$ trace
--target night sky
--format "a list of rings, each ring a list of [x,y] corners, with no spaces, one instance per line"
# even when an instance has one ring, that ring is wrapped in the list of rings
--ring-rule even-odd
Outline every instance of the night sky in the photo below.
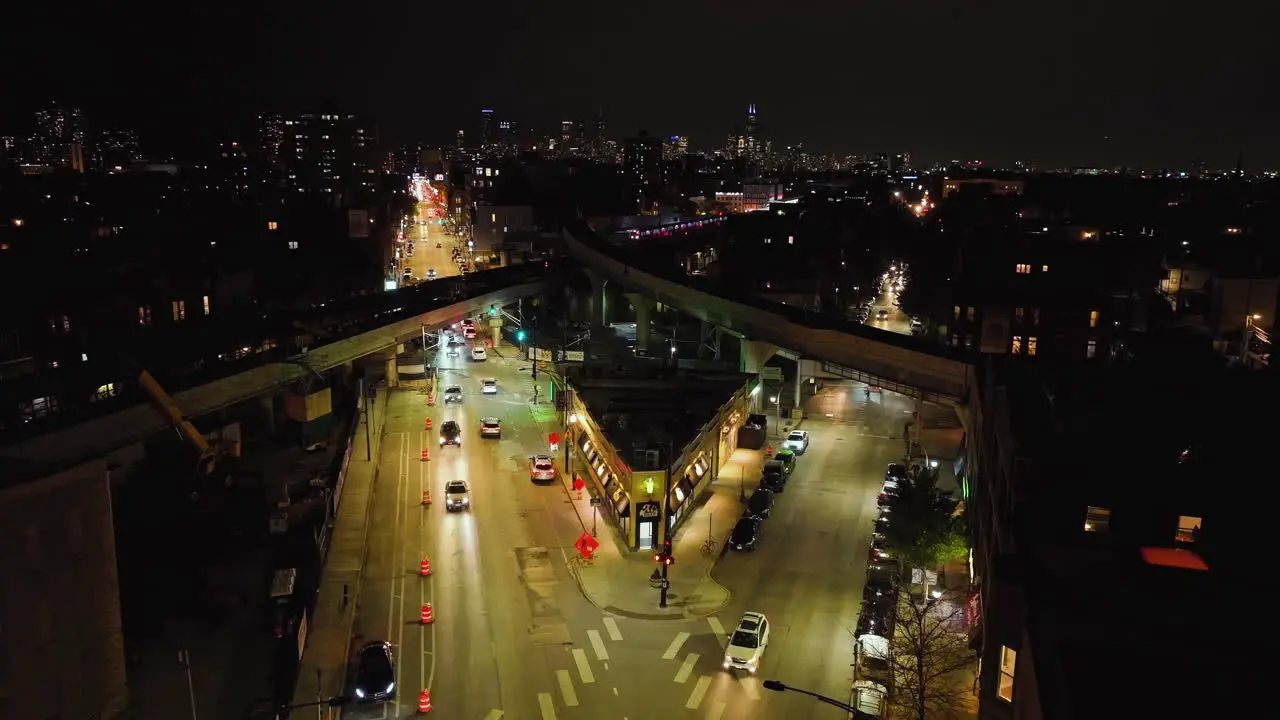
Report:
[[[330,107],[376,117],[386,140],[446,141],[459,128],[475,133],[481,107],[494,107],[500,117],[547,128],[565,118],[589,121],[603,107],[615,138],[646,128],[655,134],[686,134],[695,148],[720,147],[751,101],[757,104],[764,133],[778,144],[801,142],[817,151],[910,151],[920,160],[976,158],[995,164],[1025,159],[1042,166],[1077,164],[1168,166],[1204,160],[1214,167],[1232,167],[1240,151],[1249,167],[1280,166],[1280,52],[1276,43],[1280,12],[1273,3],[1230,0],[1199,4],[1135,0],[1043,1],[921,0],[850,2],[731,0],[621,2],[336,2],[328,0],[207,5],[74,2],[33,2],[4,21],[5,128],[34,102],[52,98],[82,105],[108,124],[131,122],[151,138],[176,142],[192,134],[213,135],[236,117],[259,109],[302,110]]]

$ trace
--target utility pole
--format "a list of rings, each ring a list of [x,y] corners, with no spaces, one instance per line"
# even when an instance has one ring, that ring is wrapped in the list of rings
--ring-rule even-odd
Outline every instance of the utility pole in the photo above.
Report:
[[[370,407],[365,388],[365,383],[364,378],[359,379],[360,405],[363,410],[364,421],[366,438],[366,461],[371,461],[371,442],[370,419]]]
[[[190,655],[188,650],[182,649],[178,651],[178,663],[183,666],[185,673],[188,689],[192,720],[198,720],[197,710],[191,669]]]

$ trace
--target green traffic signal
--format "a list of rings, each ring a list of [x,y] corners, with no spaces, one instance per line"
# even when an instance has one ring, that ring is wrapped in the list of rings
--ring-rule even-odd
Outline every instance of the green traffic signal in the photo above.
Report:
[[[526,339],[526,334],[524,330],[520,330],[516,332],[516,337],[518,341],[522,342]]]
[[[491,305],[488,310],[488,313],[490,317],[492,317],[496,316],[497,312],[495,306]]]

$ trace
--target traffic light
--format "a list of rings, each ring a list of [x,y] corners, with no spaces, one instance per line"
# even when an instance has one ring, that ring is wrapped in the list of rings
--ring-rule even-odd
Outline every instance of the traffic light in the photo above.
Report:
[[[663,553],[667,555],[673,555],[673,549],[672,540],[666,538],[663,545]]]
[[[526,332],[522,329],[517,331],[516,336],[517,341],[524,342],[526,338]]]
[[[494,305],[490,305],[488,309],[488,314],[490,317],[494,317],[498,314],[496,308]]]
[[[661,565],[670,566],[674,564],[674,559],[670,552],[657,553],[653,556],[654,562]]]

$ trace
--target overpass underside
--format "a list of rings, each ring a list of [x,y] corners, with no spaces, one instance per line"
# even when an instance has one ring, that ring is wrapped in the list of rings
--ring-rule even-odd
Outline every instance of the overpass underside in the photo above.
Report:
[[[961,359],[924,346],[922,341],[797,310],[755,298],[741,296],[730,299],[716,294],[722,290],[697,278],[634,267],[619,257],[619,252],[591,234],[585,226],[570,226],[563,231],[567,253],[586,268],[599,297],[604,282],[619,284],[636,309],[638,331],[647,325],[655,301],[672,307],[741,339],[741,370],[758,373],[771,356],[782,353],[794,360],[818,360],[822,374],[865,382],[923,400],[955,405],[966,401],[973,377],[972,365]]]

